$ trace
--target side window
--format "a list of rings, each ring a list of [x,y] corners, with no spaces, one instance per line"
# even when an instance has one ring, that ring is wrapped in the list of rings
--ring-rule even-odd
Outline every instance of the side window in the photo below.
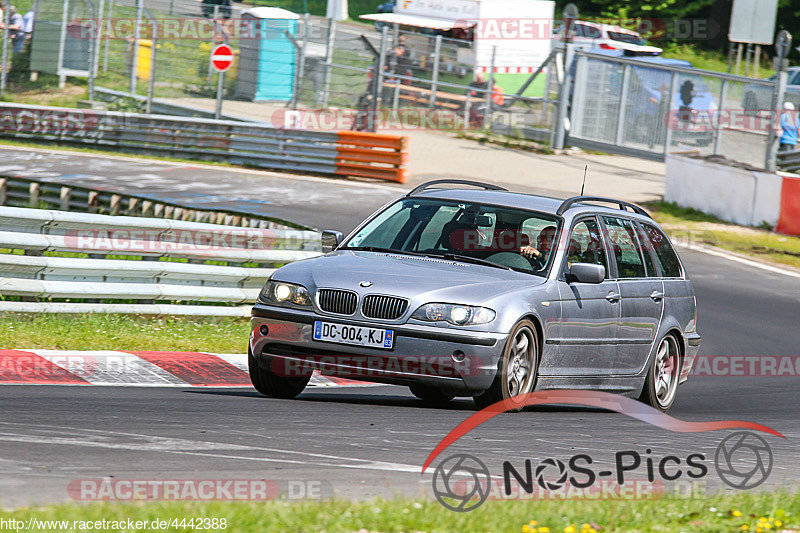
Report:
[[[590,263],[602,265],[606,268],[608,274],[608,266],[605,249],[603,245],[602,236],[596,219],[595,218],[581,220],[575,224],[570,235],[568,246],[567,261],[570,263]]]
[[[602,34],[601,30],[597,28],[589,26],[585,26],[585,37],[591,38],[593,39],[597,39],[601,38]]]
[[[607,229],[611,247],[615,256],[616,260],[619,278],[641,278],[645,277],[645,268],[641,252],[636,239],[633,225],[629,220],[612,217],[602,217]]]
[[[648,238],[645,236],[640,224],[636,223],[635,224],[637,230],[636,235],[640,244],[645,264],[648,277],[658,277],[659,273],[653,261],[654,251]]]
[[[655,227],[648,224],[643,224],[645,233],[656,254],[658,260],[660,264],[662,273],[664,277],[681,277],[681,269],[680,262],[676,253],[666,237],[660,230]]]

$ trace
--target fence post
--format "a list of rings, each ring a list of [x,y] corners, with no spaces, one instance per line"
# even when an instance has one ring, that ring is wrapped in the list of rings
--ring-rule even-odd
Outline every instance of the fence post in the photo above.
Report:
[[[136,5],[136,17],[134,27],[134,41],[132,47],[131,68],[129,86],[129,94],[136,94],[139,43],[141,32],[141,22],[143,6],[143,0],[137,0]]]
[[[102,30],[104,22],[104,13],[106,0],[100,0],[99,5],[100,6],[96,13],[97,28],[95,34],[95,41],[93,51],[93,59],[92,66],[94,75],[96,78],[98,71],[100,54],[101,50]]]
[[[305,13],[304,18],[304,26],[303,39],[299,53],[299,61],[297,66],[298,80],[296,88],[295,105],[294,109],[296,109],[297,102],[299,101],[299,97],[300,85],[304,79],[305,73],[307,44],[310,38],[310,17],[309,13]]]
[[[372,132],[376,132],[376,122],[377,114],[381,106],[381,97],[383,90],[384,70],[386,57],[388,46],[388,27],[383,25],[381,37],[380,52],[378,60],[377,71],[375,74],[375,85],[373,97],[371,105],[371,109],[368,115],[368,130]]]
[[[323,96],[322,101],[322,107],[327,109],[328,105],[331,76],[331,67],[334,49],[335,33],[335,22],[332,18],[328,20],[328,27],[326,43],[326,54],[324,70]]]
[[[94,102],[94,86],[96,71],[96,48],[99,43],[99,27],[95,27],[94,37],[97,42],[90,43],[89,50],[89,63],[87,71],[88,73],[88,99],[90,102]],[[90,7],[92,17],[94,20],[96,14],[93,2],[90,0],[84,0],[86,4]]]
[[[10,33],[9,27],[10,19],[10,10],[6,7],[3,12],[4,16],[4,24],[2,50],[2,73],[0,73],[0,94],[4,94],[6,89],[8,64],[8,52]]]
[[[431,85],[430,108],[435,106],[438,84],[440,57],[442,38],[441,34],[435,37],[434,58]]]
[[[666,131],[664,148],[663,153],[667,154],[672,143],[673,129],[676,125],[672,124],[672,104],[674,100],[674,96],[677,90],[678,80],[678,73],[672,72],[670,87],[666,105],[665,105],[667,116],[665,117]]]
[[[107,72],[108,68],[109,51],[110,41],[110,31],[105,32],[105,46],[103,62],[103,72]],[[108,0],[107,20],[109,21],[109,29],[112,23],[113,5],[113,0]]]
[[[564,55],[565,59],[564,76],[562,84],[559,93],[559,98],[556,121],[552,145],[556,149],[563,149],[565,144],[566,134],[566,128],[565,123],[567,116],[567,109],[569,105],[570,93],[572,82],[572,63],[575,59],[574,49],[571,44],[566,44]],[[585,56],[579,56],[579,61],[586,61]]]
[[[779,125],[788,79],[788,75],[779,64],[778,69],[778,74],[773,93],[772,100],[772,105],[769,111],[769,120],[767,147],[765,157],[765,169],[770,172],[776,171],[776,162],[778,146],[778,138],[776,129]]]
[[[284,29],[283,33],[292,45],[295,53],[295,63],[294,74],[292,84],[292,93],[291,106],[292,110],[296,110],[298,101],[300,80],[302,79],[300,73],[299,64],[301,61],[302,48],[293,35]]]
[[[486,93],[486,101],[485,105],[486,107],[483,119],[483,125],[484,129],[491,129],[492,117],[492,98],[494,95],[494,71],[496,59],[496,54],[497,48],[495,44],[492,49],[491,62],[489,69],[488,89]]]
[[[623,75],[622,88],[619,100],[619,107],[616,128],[616,136],[615,141],[617,146],[621,146],[623,141],[623,129],[625,121],[625,107],[628,96],[630,80],[630,72],[631,68],[629,64],[625,64],[623,68]]]
[[[215,44],[217,33],[217,22],[219,11],[219,5],[215,3],[213,10],[213,36],[211,45],[213,50]],[[207,78],[207,82],[209,89],[211,86],[211,82],[213,75],[213,67],[211,61],[209,61],[208,68]]]
[[[727,95],[728,81],[727,79],[723,79],[721,83],[720,97],[717,111],[717,115],[715,123],[713,155],[718,155],[721,143],[721,128],[720,119],[725,108]]]
[[[158,46],[158,22],[153,19],[153,32],[151,54],[150,73],[148,83],[148,87],[146,105],[146,113],[149,114],[152,112],[152,102],[154,95],[154,91],[156,72],[157,44]]]

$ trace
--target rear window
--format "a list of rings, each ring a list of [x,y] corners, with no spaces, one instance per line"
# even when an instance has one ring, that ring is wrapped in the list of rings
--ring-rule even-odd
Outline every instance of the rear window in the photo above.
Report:
[[[680,262],[677,255],[666,236],[657,228],[648,224],[642,224],[645,233],[655,251],[658,260],[660,264],[662,273],[664,277],[680,277],[682,274]]]
[[[640,45],[644,45],[647,43],[644,39],[637,35],[627,33],[608,31],[608,35],[610,39],[621,42]]]

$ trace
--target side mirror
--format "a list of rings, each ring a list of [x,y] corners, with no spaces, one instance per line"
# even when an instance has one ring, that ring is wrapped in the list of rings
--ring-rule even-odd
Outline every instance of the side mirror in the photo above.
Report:
[[[329,230],[323,230],[321,237],[322,252],[327,253],[332,251],[336,249],[343,239],[343,233],[339,231]]]
[[[573,282],[598,284],[603,282],[606,276],[605,267],[601,265],[590,263],[572,263],[569,268],[566,278],[567,282]]]

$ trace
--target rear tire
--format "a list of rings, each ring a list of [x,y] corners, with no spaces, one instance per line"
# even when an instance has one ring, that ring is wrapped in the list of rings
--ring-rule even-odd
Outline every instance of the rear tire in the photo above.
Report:
[[[478,409],[482,409],[500,401],[511,399],[526,393],[533,391],[536,383],[539,360],[539,346],[537,330],[533,323],[529,320],[525,319],[516,324],[509,335],[503,354],[499,362],[497,374],[489,389],[473,398]],[[521,405],[508,410],[514,412],[520,411],[525,405]]]
[[[433,406],[440,406],[445,404],[452,400],[455,396],[455,394],[451,394],[430,386],[418,384],[408,386],[412,394],[426,403]]]
[[[680,351],[676,337],[670,334],[661,339],[657,345],[656,351],[648,371],[643,390],[638,400],[663,412],[667,412],[675,402],[682,363]]]
[[[251,382],[256,390],[263,395],[274,398],[291,399],[296,397],[306,388],[311,376],[293,377],[278,376],[268,368],[261,366],[258,361],[248,349],[248,368]]]

